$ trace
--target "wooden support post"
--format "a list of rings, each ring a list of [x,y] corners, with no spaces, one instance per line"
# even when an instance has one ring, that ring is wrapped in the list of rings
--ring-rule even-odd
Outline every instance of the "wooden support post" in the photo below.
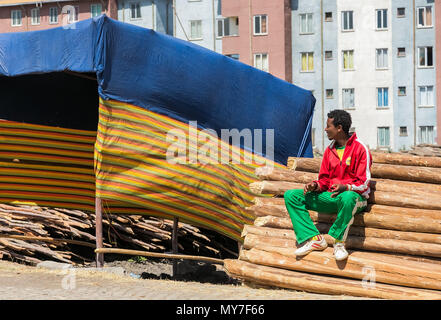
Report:
[[[179,219],[176,217],[174,217],[173,229],[172,234],[172,252],[173,254],[177,254],[178,252],[178,225]],[[177,273],[177,261],[175,258],[173,261],[173,277],[175,277]]]
[[[95,203],[96,225],[96,248],[99,249],[103,248],[103,234],[102,213],[102,202],[101,198],[97,197],[96,196]],[[104,266],[104,254],[102,253],[96,253],[96,265],[99,269],[100,268]]]

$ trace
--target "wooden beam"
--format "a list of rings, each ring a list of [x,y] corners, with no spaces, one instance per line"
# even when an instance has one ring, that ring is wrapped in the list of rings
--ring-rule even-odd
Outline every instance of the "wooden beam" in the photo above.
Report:
[[[96,248],[99,249],[103,248],[103,233],[102,212],[102,202],[101,198],[97,197],[96,196],[95,203],[96,227]],[[96,265],[99,269],[100,268],[104,266],[104,254],[102,253],[97,253],[96,256]]]

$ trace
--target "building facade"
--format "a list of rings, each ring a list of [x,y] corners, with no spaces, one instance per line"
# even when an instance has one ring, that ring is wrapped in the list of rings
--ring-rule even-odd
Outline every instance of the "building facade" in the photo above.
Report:
[[[166,34],[171,35],[183,40],[186,40],[211,50],[222,53],[222,41],[221,37],[217,35],[217,25],[221,18],[221,0],[118,0],[118,20],[154,30]]]
[[[267,72],[275,76],[290,82],[292,81],[291,48],[292,48],[291,35],[291,0],[275,0],[271,1],[261,0],[222,0],[222,15],[224,18],[224,32],[222,40],[223,54]]]
[[[322,151],[330,144],[324,133],[328,111],[335,109],[345,109],[351,114],[353,121],[353,131],[371,148],[397,151],[409,149],[413,145],[424,143],[433,144],[441,142],[437,137],[437,117],[436,88],[435,11],[434,2],[430,0],[374,0],[367,2],[346,0],[316,1],[292,0],[293,83],[313,92],[317,100],[313,124],[313,144],[317,150]]]
[[[117,15],[117,9],[115,0],[100,0],[60,1],[42,0],[38,1],[24,0],[0,0],[0,33],[13,32],[33,31],[58,27],[103,14],[116,19]]]

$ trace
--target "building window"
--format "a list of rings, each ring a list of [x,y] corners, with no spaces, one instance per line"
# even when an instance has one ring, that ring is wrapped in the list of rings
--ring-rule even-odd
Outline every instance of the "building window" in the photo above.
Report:
[[[400,18],[405,17],[405,8],[403,7],[399,7],[401,8],[397,8],[397,17]]]
[[[132,20],[135,19],[140,19],[141,17],[141,8],[140,3],[131,3],[130,6],[131,13],[130,17]]]
[[[268,72],[269,71],[268,62],[268,54],[266,53],[257,53],[259,54],[254,54],[254,67],[260,70]]]
[[[21,10],[12,10],[11,13],[11,22],[12,26],[21,26],[22,24],[22,14]]]
[[[433,67],[433,47],[419,47],[418,54],[418,63],[419,67]]]
[[[40,9],[38,8],[34,8],[32,9],[31,10],[31,25],[39,25],[40,23]]]
[[[91,4],[91,16],[92,18],[97,16],[101,15],[102,9],[102,5],[100,4]]]
[[[238,28],[239,22],[239,18],[237,17],[230,17],[228,18],[218,19],[217,22],[218,29],[217,30],[217,35],[218,37],[229,36],[237,36],[238,34],[239,26]]]
[[[313,52],[305,52],[301,53],[301,71],[304,72],[310,72],[314,70],[314,56]]]
[[[202,39],[202,20],[194,20],[190,21],[190,40],[198,40]]]
[[[343,50],[343,69],[346,70],[353,70],[354,68],[354,50]]]
[[[432,27],[432,8],[431,6],[427,6],[425,7],[419,7],[417,10],[418,23],[417,24],[418,27]]]
[[[343,89],[342,92],[342,97],[343,109],[351,109],[355,108],[354,97],[354,88],[349,88],[347,89]]]
[[[70,23],[77,22],[78,20],[79,6],[70,6],[69,4],[67,11],[68,19],[68,23]]]
[[[254,17],[254,35],[264,35],[268,34],[267,25],[267,15],[257,15],[255,16]]]
[[[308,13],[306,14],[300,14],[300,34],[309,34],[313,33],[313,15],[312,13]]]
[[[333,58],[333,52],[331,51],[325,51],[325,60],[332,60]]]
[[[405,47],[401,47],[397,49],[397,56],[400,57],[405,57],[406,55],[406,51]]]
[[[56,7],[51,7],[49,10],[49,23],[52,24],[57,24],[58,22],[58,8]]]
[[[227,54],[226,56],[235,60],[239,60],[240,56],[239,54]]]
[[[376,10],[376,29],[379,30],[384,30],[388,28],[388,14],[387,16],[388,10],[386,9],[378,9],[380,10]]]
[[[406,96],[406,87],[404,86],[400,86],[402,87],[398,87],[398,95],[401,96]]]
[[[378,146],[381,147],[389,147],[390,145],[390,132],[389,127],[379,127],[377,128],[378,136]]]
[[[426,107],[428,106],[433,107],[434,105],[434,93],[433,86],[419,86],[419,95],[420,97],[419,102],[419,106],[422,107]]]
[[[353,11],[342,11],[342,30],[345,31],[352,31],[353,29]]]
[[[401,126],[399,130],[400,130],[399,133],[400,136],[408,136],[407,127],[405,126]]]
[[[434,144],[434,127],[432,126],[420,126],[419,129],[419,143],[422,144]]]
[[[376,68],[379,69],[387,69],[388,67],[388,49],[383,48],[381,49],[376,49]]]
[[[333,21],[333,13],[331,12],[325,12],[325,21],[329,22]]]
[[[329,99],[333,99],[333,89],[326,89],[326,98]]]
[[[381,107],[380,108],[389,106],[388,101],[388,88],[377,88],[377,107]]]

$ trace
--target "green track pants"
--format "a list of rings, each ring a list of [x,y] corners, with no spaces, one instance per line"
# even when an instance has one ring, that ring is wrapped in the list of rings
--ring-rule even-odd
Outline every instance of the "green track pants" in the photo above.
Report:
[[[285,192],[284,196],[285,204],[291,219],[298,243],[302,243],[320,233],[315,226],[309,214],[308,209],[322,213],[337,213],[337,218],[329,230],[328,234],[337,240],[345,241],[347,236],[350,225],[353,223],[354,215],[364,210],[367,205],[367,200],[359,194],[353,191],[347,191],[343,192],[334,198],[331,198],[331,192],[308,192],[305,196],[302,189],[292,189]]]

